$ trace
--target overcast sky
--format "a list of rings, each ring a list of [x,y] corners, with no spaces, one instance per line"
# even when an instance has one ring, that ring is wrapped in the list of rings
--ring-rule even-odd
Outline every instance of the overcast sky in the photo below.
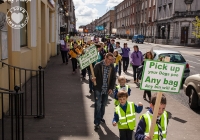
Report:
[[[76,22],[77,29],[78,29],[80,25],[85,25],[89,23],[93,20],[100,17],[106,13],[106,11],[107,11],[117,5],[124,0],[73,0],[75,7],[75,15],[76,13],[77,23]]]

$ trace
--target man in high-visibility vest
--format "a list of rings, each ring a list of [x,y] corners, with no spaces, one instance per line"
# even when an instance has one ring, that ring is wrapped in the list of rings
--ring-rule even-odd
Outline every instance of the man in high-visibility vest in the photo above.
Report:
[[[114,94],[115,102],[114,103],[116,107],[117,105],[118,107],[119,103],[117,96],[118,91],[123,90],[127,91],[127,92],[130,97],[130,93],[131,91],[130,86],[126,84],[126,78],[124,76],[120,76],[119,75],[118,80],[119,85],[116,86]]]
[[[152,116],[153,118],[153,112],[156,100],[157,94],[154,94],[151,99],[150,108],[147,112],[140,117],[140,120],[137,127],[135,135],[135,140],[166,140],[167,129],[168,121],[168,115],[166,111],[165,110],[167,101],[165,96],[164,95],[162,96],[159,108],[158,116],[157,117],[156,125],[154,131],[153,139],[150,138],[149,134],[151,126]]]
[[[142,103],[140,102],[139,101],[138,106],[133,103],[134,102],[129,102],[127,101],[128,95],[127,91],[121,90],[120,90],[117,95],[120,103],[115,109],[115,112],[113,120],[113,126],[114,126],[118,125],[120,140],[132,140],[133,130],[135,129],[136,123],[136,117],[135,113],[140,113],[142,111],[143,107]]]

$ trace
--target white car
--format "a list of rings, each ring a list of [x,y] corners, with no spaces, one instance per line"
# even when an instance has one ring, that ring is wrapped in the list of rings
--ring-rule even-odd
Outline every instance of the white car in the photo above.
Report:
[[[185,93],[189,98],[189,104],[190,108],[194,109],[199,107],[200,105],[200,74],[194,74],[196,75],[192,75],[188,77],[187,77],[184,83],[183,88]]]

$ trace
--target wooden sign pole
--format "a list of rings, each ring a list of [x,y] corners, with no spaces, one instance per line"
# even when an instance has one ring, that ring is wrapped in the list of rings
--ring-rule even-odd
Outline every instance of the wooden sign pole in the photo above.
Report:
[[[157,94],[156,101],[153,112],[153,117],[151,123],[151,125],[149,133],[149,137],[152,139],[153,139],[154,131],[156,124],[156,122],[158,114],[161,101],[162,97],[163,92],[162,94],[162,92],[158,92]],[[162,61],[166,62],[170,62],[170,57],[164,57],[166,58]]]
[[[95,77],[93,68],[92,64],[90,64],[90,68],[92,76],[93,77]],[[94,81],[94,85],[96,86],[96,81]]]
[[[151,123],[151,127],[149,133],[150,138],[153,139],[154,131],[156,124],[157,117],[158,115],[160,104],[162,96],[162,92],[158,92],[157,94],[156,101],[153,112],[153,117]]]

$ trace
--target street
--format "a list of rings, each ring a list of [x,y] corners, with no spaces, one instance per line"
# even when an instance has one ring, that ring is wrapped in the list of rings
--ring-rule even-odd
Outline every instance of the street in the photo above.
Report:
[[[132,43],[132,41],[130,40],[128,41],[124,39],[116,39],[115,42],[119,41],[120,42],[120,46],[123,47],[123,43],[127,42],[129,49],[130,47],[132,52],[133,51],[133,47],[134,45],[138,45],[140,50],[143,54],[144,53],[151,50],[152,46],[154,48],[152,49],[169,50],[177,51],[181,52],[181,53],[187,62],[189,63],[190,67],[190,75],[197,74],[199,74],[200,66],[200,48],[196,48],[180,46],[166,45],[162,45],[150,43],[145,42],[144,44],[140,44]],[[187,96],[185,94],[183,90],[184,89],[181,89],[179,94],[173,94],[169,93],[170,97],[171,96],[179,102],[185,106],[189,108],[188,101],[189,100]],[[129,71],[132,72],[132,69],[129,68]],[[196,111],[199,113],[200,113],[200,111]]]

